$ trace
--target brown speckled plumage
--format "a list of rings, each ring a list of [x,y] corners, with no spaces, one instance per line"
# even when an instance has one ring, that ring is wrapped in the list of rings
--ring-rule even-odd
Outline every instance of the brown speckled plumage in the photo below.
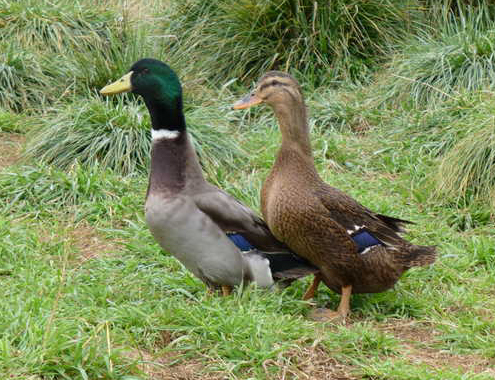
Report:
[[[411,222],[375,213],[362,205],[343,192],[325,183],[317,173],[312,154],[304,100],[298,83],[286,73],[269,72],[261,78],[254,92],[237,103],[234,108],[243,108],[264,102],[272,107],[278,120],[282,136],[282,142],[273,167],[263,186],[261,196],[262,213],[273,234],[301,256],[305,257],[322,271],[321,280],[330,288],[338,293],[352,286],[352,293],[364,293],[381,292],[393,286],[404,271],[413,266],[427,265],[434,262],[436,256],[435,247],[414,245],[399,236],[403,225]],[[359,253],[357,244],[351,237],[352,232],[365,229],[382,244],[373,245]],[[339,311],[343,317],[348,311],[348,306],[340,304]]]

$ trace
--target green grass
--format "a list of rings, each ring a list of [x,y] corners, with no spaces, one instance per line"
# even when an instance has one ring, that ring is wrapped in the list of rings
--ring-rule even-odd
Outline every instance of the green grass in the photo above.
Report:
[[[186,65],[185,72],[198,72],[207,79],[225,81],[236,78],[246,81],[256,79],[265,71],[271,69],[291,70],[303,73],[307,79],[315,83],[328,83],[332,81],[347,79],[365,79],[374,65],[408,29],[414,29],[419,14],[415,2],[390,0],[382,1],[320,1],[286,0],[282,2],[271,0],[256,1],[250,0],[237,1],[224,0],[216,2],[188,1],[177,5],[174,12],[169,15],[169,33],[176,37],[168,40],[171,53],[170,60]]]
[[[83,219],[97,221],[102,217],[111,218],[115,211],[115,205],[120,209],[128,207],[132,208],[132,203],[126,194],[126,188],[139,192],[135,182],[128,178],[117,179],[105,171],[95,166],[89,169],[76,164],[66,172],[61,171],[49,166],[25,166],[3,171],[0,175],[1,190],[0,195],[4,201],[3,208],[4,213],[15,213],[19,215],[27,215],[34,219],[41,219],[56,213],[67,218],[73,218],[75,222]],[[44,205],[40,209],[39,205]]]
[[[1,58],[0,131],[8,146],[0,154],[0,378],[31,380],[93,379],[144,380],[160,378],[211,379],[292,379],[315,378],[421,380],[440,379],[485,380],[494,378],[495,336],[493,282],[495,267],[493,212],[493,124],[492,75],[488,55],[467,55],[466,45],[482,42],[491,49],[488,24],[468,23],[460,29],[458,9],[454,3],[421,1],[428,16],[428,25],[445,25],[446,17],[457,22],[430,35],[428,45],[410,37],[396,46],[402,57],[414,50],[432,53],[429,71],[437,71],[439,82],[428,81],[449,95],[443,98],[397,82],[395,97],[406,102],[384,102],[383,94],[390,89],[383,77],[390,76],[397,58],[388,54],[389,35],[396,26],[386,14],[367,21],[388,27],[375,36],[372,23],[363,28],[358,18],[373,12],[359,1],[346,1],[351,18],[335,12],[354,35],[332,39],[326,49],[341,47],[341,55],[332,65],[329,77],[353,77],[375,50],[380,60],[392,62],[368,85],[345,82],[338,87],[319,86],[311,70],[320,70],[326,61],[295,59],[295,50],[285,49],[277,56],[279,68],[288,65],[302,83],[311,117],[312,137],[316,166],[324,179],[376,211],[414,221],[406,238],[417,244],[437,244],[440,256],[435,266],[407,271],[394,289],[378,294],[353,295],[351,315],[346,326],[310,322],[307,316],[313,306],[300,300],[311,279],[300,280],[283,290],[269,292],[251,287],[225,298],[206,294],[206,287],[169,254],[161,251],[146,227],[143,210],[149,155],[149,120],[145,107],[131,96],[101,99],[96,90],[122,75],[137,57],[149,55],[166,60],[178,71],[184,86],[186,119],[207,178],[252,207],[259,210],[259,192],[278,147],[280,135],[272,112],[266,107],[245,111],[232,111],[229,106],[248,89],[229,80],[234,76],[252,78],[271,63],[267,50],[290,45],[303,57],[338,28],[324,30],[321,36],[308,33],[308,17],[284,8],[278,19],[263,18],[262,7],[272,8],[275,3],[242,1],[236,10],[230,0],[206,4],[202,11],[199,2],[151,1],[137,3],[110,1],[100,7],[86,1],[48,5],[27,0],[20,3],[0,2]],[[467,57],[462,70],[446,76],[449,67],[434,63],[446,35],[454,50]],[[205,49],[199,60],[194,49],[213,43],[232,48],[224,39],[216,41],[214,32],[237,36],[244,45],[220,57],[218,52]],[[3,166],[13,149],[8,134],[24,134],[27,142],[22,160],[11,166]],[[293,22],[309,45],[292,46],[278,34],[285,19]],[[315,300],[316,307],[337,308],[339,296],[322,286]],[[274,32],[247,39],[241,32],[257,16],[256,31]],[[173,39],[191,48],[189,57],[163,47]],[[222,20],[213,31],[204,28],[208,21]],[[196,25],[200,10],[212,17]],[[94,42],[91,50],[81,38],[86,35]],[[190,20],[177,19],[170,24],[177,11]],[[415,71],[400,74],[416,81]],[[305,7],[306,2],[283,2],[296,6]],[[362,52],[359,41],[369,43]],[[115,16],[125,20],[114,25]]]
[[[384,74],[383,99],[397,103],[405,103],[423,107],[432,103],[449,99],[456,99],[463,91],[470,90],[492,89],[495,77],[494,64],[494,55],[495,47],[493,40],[495,29],[495,24],[493,16],[485,6],[467,11],[460,16],[447,15],[440,19],[404,44],[405,45],[389,64],[389,68]]]
[[[0,132],[21,133],[25,133],[34,122],[29,117],[24,114],[21,114],[10,111],[4,110],[0,108]]]
[[[133,62],[144,56],[161,58],[163,47],[161,39],[152,39],[154,28],[154,19],[139,20],[132,5],[125,3],[118,7],[110,7],[82,1],[60,1],[48,6],[42,2],[24,0],[17,2],[0,1],[0,15],[4,21],[0,22],[0,51],[0,83],[5,90],[0,95],[0,107],[17,111],[26,110],[40,111],[75,94],[86,96],[88,90],[96,91],[127,71]],[[152,9],[155,5],[152,1],[148,1],[144,4]]]
[[[457,201],[469,202],[469,198],[480,198],[495,207],[493,200],[495,193],[495,141],[493,117],[489,117],[486,121],[475,129],[468,132],[467,136],[455,145],[442,160],[439,169],[439,182],[438,187],[441,194],[449,196]]]
[[[25,152],[26,156],[56,165],[64,170],[78,162],[91,166],[95,165],[116,170],[123,174],[128,174],[138,171],[144,171],[149,162],[150,140],[150,127],[149,122],[145,123],[141,122],[143,110],[137,103],[130,102],[126,103],[122,98],[116,103],[88,94],[88,98],[70,103],[63,108],[55,110],[49,115],[45,116],[35,135],[30,139]]]
[[[7,110],[19,111],[37,107],[44,105],[48,96],[51,96],[49,89],[51,85],[49,77],[44,74],[40,64],[35,55],[22,49],[19,45],[12,43],[0,42],[0,61],[1,65],[0,76],[0,85],[2,89],[0,96],[0,107]]]
[[[40,121],[35,133],[29,138],[24,155],[29,159],[40,160],[66,170],[77,163],[111,169],[124,175],[145,172],[149,165],[149,154],[151,147],[150,134],[151,126],[148,111],[142,103],[125,97],[119,97],[115,100],[102,98],[88,93],[88,97],[76,99],[62,108],[54,109]],[[186,110],[186,120],[200,159],[206,170],[221,166],[235,168],[236,160],[242,158],[244,154],[230,134],[226,125],[220,125],[225,122],[219,117],[217,108],[206,107],[199,109]],[[211,127],[212,121],[217,123],[216,129]]]
[[[92,5],[83,1],[70,1],[64,0],[54,3],[49,6],[45,3],[32,0],[23,0],[15,2],[5,1],[0,2],[0,11],[2,32],[0,40],[5,41],[10,41],[14,40],[25,46],[35,45],[39,50],[48,49],[54,51],[61,51],[67,48],[73,48],[81,44],[92,40],[100,33],[104,33],[104,29],[107,24],[117,21],[114,9],[104,10],[104,7]]]

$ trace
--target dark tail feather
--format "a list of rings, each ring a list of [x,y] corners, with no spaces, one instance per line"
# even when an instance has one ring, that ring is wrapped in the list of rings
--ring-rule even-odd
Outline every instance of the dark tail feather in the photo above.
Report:
[[[392,217],[385,215],[381,214],[377,214],[376,216],[385,223],[396,232],[403,232],[403,225],[408,224],[414,224],[416,223],[410,221]]]
[[[275,281],[289,279],[295,279],[304,277],[308,275],[317,273],[319,270],[306,260],[290,252],[265,252],[265,256],[269,261],[270,268]]]
[[[416,266],[424,266],[432,264],[435,262],[437,254],[435,246],[425,246],[411,245],[401,256],[401,260],[402,264],[408,268]]]

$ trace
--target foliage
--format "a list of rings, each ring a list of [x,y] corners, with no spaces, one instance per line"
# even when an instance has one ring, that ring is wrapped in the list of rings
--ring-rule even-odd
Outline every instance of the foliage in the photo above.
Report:
[[[27,0],[15,1],[1,0],[0,5],[1,32],[0,41],[17,41],[21,46],[34,47],[42,51],[47,49],[52,52],[63,51],[82,45],[89,44],[106,32],[106,26],[117,21],[115,13],[111,10],[80,0],[73,1],[65,0],[54,2],[49,4],[34,0]]]
[[[66,169],[78,162],[86,165],[114,169],[125,175],[137,171],[144,171],[148,165],[150,146],[149,128],[145,123],[141,123],[141,117],[142,108],[136,103],[131,102],[127,104],[121,98],[115,103],[102,101],[100,97],[91,97],[68,105],[63,108],[58,109],[43,119],[38,131],[29,141],[25,152],[27,157],[53,164],[61,168]]]
[[[51,88],[51,82],[49,77],[44,73],[39,61],[35,55],[23,49],[14,43],[7,44],[6,42],[0,43],[0,89],[0,107],[7,110],[18,111],[42,106],[45,104],[46,98],[50,96]]]
[[[124,175],[147,172],[151,147],[150,138],[151,126],[147,109],[139,102],[130,100],[127,96],[112,99],[108,98],[104,102],[99,96],[88,96],[88,98],[76,101],[53,111],[42,120],[37,132],[29,139],[25,153],[26,157],[55,165],[65,170],[77,162],[86,165],[112,169]],[[205,109],[190,111],[190,131],[202,163],[205,167],[222,165],[233,166],[235,158],[243,154],[237,145],[216,113]]]
[[[382,98],[396,104],[403,102],[423,107],[436,102],[457,97],[460,92],[492,88],[495,82],[495,22],[488,12],[476,12],[472,11],[461,17],[456,17],[450,13],[445,20],[440,19],[433,27],[425,30],[406,44],[402,52],[396,55],[383,75],[383,80]]]
[[[127,181],[113,179],[105,171],[95,167],[88,169],[76,164],[67,171],[63,172],[49,166],[40,165],[36,166],[22,166],[13,170],[4,171],[0,175],[0,199],[3,199],[3,208],[5,212],[30,213],[35,217],[40,216],[45,217],[54,211],[66,210],[74,213],[74,206],[83,206],[84,204],[96,206],[107,201],[115,200],[123,196],[126,191],[122,186]]]
[[[125,73],[133,62],[145,56],[160,58],[161,45],[147,37],[153,28],[151,23],[139,22],[129,17],[127,8],[118,13],[115,9],[91,4],[85,1],[60,1],[50,7],[40,1],[24,0],[19,2],[0,2],[0,13],[6,22],[0,25],[0,45],[5,46],[0,55],[0,84],[5,91],[0,92],[0,106],[17,111],[27,109],[38,110],[65,99],[68,94],[86,95],[88,90],[98,90],[118,75]]]
[[[186,66],[185,70],[221,82],[236,77],[244,81],[255,79],[265,71],[271,69],[289,70],[302,72],[306,78],[317,84],[334,80],[364,78],[374,62],[381,59],[391,43],[401,37],[411,28],[416,16],[410,1],[385,0],[323,1],[289,0],[282,1],[268,0],[259,1],[249,0],[238,1],[228,0],[208,2],[194,0],[176,4],[176,12],[169,16],[170,24],[167,31],[176,38],[170,39],[171,59]]]
[[[34,124],[33,120],[24,114],[20,114],[10,111],[4,110],[0,107],[0,132],[24,133]]]
[[[462,123],[457,123],[456,128],[467,128],[466,136],[454,145],[441,160],[438,179],[438,190],[442,197],[446,195],[458,202],[460,201],[469,202],[470,198],[480,198],[494,207],[495,187],[495,125],[493,116],[482,113],[478,113],[479,124],[472,123],[472,119],[465,118]],[[464,122],[470,122],[467,126]],[[485,107],[483,111],[488,111]],[[494,108],[489,107],[490,111]]]
[[[495,4],[490,0],[420,0],[421,5],[425,10],[432,24],[438,24],[439,20],[451,17],[463,17],[469,13],[480,13],[485,12],[492,17],[495,13]]]

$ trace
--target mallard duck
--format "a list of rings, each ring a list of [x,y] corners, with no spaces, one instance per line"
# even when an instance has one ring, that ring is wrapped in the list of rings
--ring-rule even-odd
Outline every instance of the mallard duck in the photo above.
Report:
[[[129,72],[120,79],[102,89],[100,94],[111,95],[130,91],[142,97],[151,117],[152,135],[151,167],[145,207],[146,221],[153,236],[161,247],[172,254],[189,270],[211,288],[216,289],[221,287],[225,295],[230,294],[231,287],[245,282],[254,281],[261,287],[269,287],[278,279],[289,280],[316,272],[315,268],[305,260],[290,252],[285,245],[276,240],[262,219],[250,209],[225,192],[207,182],[204,178],[197,156],[186,129],[186,124],[182,108],[182,91],[180,82],[175,72],[163,62],[153,59],[142,59],[132,65]]]
[[[435,247],[413,245],[398,234],[403,231],[403,226],[411,222],[373,212],[340,190],[329,185],[322,180],[314,165],[304,98],[298,82],[287,73],[271,71],[262,76],[253,92],[234,104],[234,109],[241,109],[265,102],[274,110],[281,131],[282,141],[273,166],[262,187],[261,198],[262,214],[273,234],[297,254],[307,259],[321,270],[304,298],[312,298],[318,285],[321,280],[332,290],[342,295],[337,311],[325,310],[313,317],[321,319],[345,318],[350,310],[350,297],[352,293],[370,293],[381,292],[392,287],[403,272],[412,267],[432,264],[436,257]]]

